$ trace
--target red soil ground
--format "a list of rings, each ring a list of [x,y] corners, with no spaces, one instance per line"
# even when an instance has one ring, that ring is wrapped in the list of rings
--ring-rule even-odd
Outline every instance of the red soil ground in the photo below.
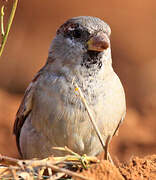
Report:
[[[87,177],[91,180],[134,180],[155,180],[156,178],[156,155],[152,155],[154,156],[147,156],[143,158],[133,157],[128,163],[118,164],[118,166],[116,167],[111,164],[107,161],[102,160],[99,164],[94,165],[89,169],[87,171],[83,171],[81,174]]]

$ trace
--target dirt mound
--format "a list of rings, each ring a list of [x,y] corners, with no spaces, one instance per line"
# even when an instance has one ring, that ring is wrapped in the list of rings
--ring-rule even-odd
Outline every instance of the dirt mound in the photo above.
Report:
[[[153,156],[147,156],[141,159],[137,157],[132,158],[128,164],[122,164],[120,167],[119,165],[119,170],[124,178],[127,180],[147,180],[147,179],[151,180],[155,180],[156,178],[156,155],[151,155]]]
[[[118,168],[114,166],[107,161],[102,160],[99,164],[94,165],[89,169],[80,173],[84,176],[87,177],[91,180],[134,180],[155,180],[156,178],[156,155],[151,155],[153,156],[147,156],[143,158],[134,157],[126,164],[119,164],[119,166]]]
[[[98,164],[94,165],[90,168],[87,170],[82,172],[81,174],[86,177],[87,177],[91,180],[124,180],[124,179],[120,173],[118,169],[109,162],[105,160],[103,160]],[[80,179],[75,179],[78,180]]]

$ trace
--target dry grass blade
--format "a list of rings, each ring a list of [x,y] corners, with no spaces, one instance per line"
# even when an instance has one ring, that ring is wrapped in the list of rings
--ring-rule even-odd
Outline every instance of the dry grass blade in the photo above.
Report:
[[[49,179],[52,180],[53,180],[52,173],[52,169],[50,168],[48,168]]]
[[[65,175],[65,173],[61,172],[59,172],[57,173],[51,177],[55,180],[58,180],[59,179]]]
[[[89,180],[89,179],[75,172],[73,172],[64,168],[59,168],[59,167],[55,165],[47,164],[47,167],[49,167],[56,171],[64,173],[70,176],[79,178],[83,180]]]
[[[60,150],[61,151],[65,151],[75,156],[80,157],[80,155],[74,152],[66,146],[64,148],[62,147],[53,147],[53,149]]]
[[[97,135],[98,136],[102,146],[105,152],[105,144],[103,140],[102,136],[97,126],[95,120],[94,122],[94,118],[90,109],[85,99],[81,90],[78,86],[77,83],[73,82],[75,86],[75,90],[78,91],[79,94],[82,101],[86,108],[88,115],[93,126]]]
[[[0,177],[6,177],[4,176],[9,177],[11,176],[11,173],[8,167],[5,167],[1,166],[0,169]]]
[[[0,153],[0,164],[7,165],[19,165],[19,160],[18,159],[5,156],[2,156]]]
[[[46,168],[44,167],[42,167],[42,168],[38,170],[38,174],[37,179],[42,179],[43,174]]]
[[[80,155],[74,152],[67,147],[66,146],[64,147],[53,147],[53,149],[64,151],[68,152],[69,153],[73,155],[68,155],[64,157],[55,157],[53,158],[57,161],[61,161],[60,162],[65,160],[68,161],[72,161],[70,162],[74,161],[78,161],[80,160],[80,161],[85,157],[86,161],[96,163],[100,162],[99,161],[95,156],[87,156],[83,155],[85,156],[81,156]]]
[[[78,86],[76,82],[73,81],[73,83],[75,86],[75,90],[78,91],[78,92],[83,103],[86,108],[89,118],[91,122],[98,137],[105,152],[107,159],[109,159],[112,164],[114,165],[114,164],[110,155],[108,151],[107,153],[108,146],[109,144],[107,144],[107,148],[104,142],[101,134],[97,126],[91,111],[85,99],[81,90]],[[108,138],[108,143],[109,143],[109,139]]]
[[[97,126],[95,120],[94,122],[94,118],[90,109],[85,99],[81,90],[78,86],[77,83],[74,82],[75,86],[75,90],[79,92],[80,97],[86,108],[88,115],[93,126],[96,132],[97,136],[98,136],[102,146],[103,146],[104,151],[105,149],[105,144],[103,140],[102,136]]]
[[[87,178],[83,176],[78,173],[68,170],[69,166],[78,169],[84,168],[83,162],[85,164],[86,162],[89,163],[93,162],[96,163],[100,161],[95,157],[81,156],[73,151],[66,147],[62,148],[57,148],[55,149],[67,151],[68,153],[73,155],[68,155],[64,157],[50,157],[43,159],[20,160],[18,159],[8,157],[0,155],[0,179],[4,178],[5,179],[17,179],[20,177],[26,179],[35,179],[33,178],[42,179],[44,177],[55,180],[60,178],[64,176],[68,176],[77,177],[81,179],[87,180]],[[48,176],[44,176],[44,170],[48,168]]]
[[[10,167],[10,170],[12,174],[14,179],[17,180],[18,180],[18,177],[16,173],[15,169],[14,169]]]

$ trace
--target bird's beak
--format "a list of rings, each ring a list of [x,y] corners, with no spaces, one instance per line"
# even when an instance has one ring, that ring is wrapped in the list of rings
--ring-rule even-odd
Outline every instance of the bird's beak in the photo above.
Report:
[[[109,47],[109,40],[106,34],[102,32],[101,32],[96,35],[90,38],[88,42],[87,43],[88,50],[101,52],[105,50]]]

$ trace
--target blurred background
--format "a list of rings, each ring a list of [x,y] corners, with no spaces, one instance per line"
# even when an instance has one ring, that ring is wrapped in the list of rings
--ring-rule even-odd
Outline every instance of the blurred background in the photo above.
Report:
[[[43,66],[46,60],[50,43],[55,34],[57,28],[68,19],[74,16],[87,15],[99,17],[108,23],[112,30],[111,40],[112,48],[113,66],[120,78],[125,88],[127,103],[127,114],[125,120],[120,129],[118,137],[114,137],[111,146],[112,155],[122,161],[127,161],[131,157],[136,155],[141,157],[148,154],[152,154],[156,152],[156,73],[156,52],[155,48],[156,40],[156,0],[133,0],[129,1],[121,0],[115,1],[97,0],[93,2],[89,0],[81,1],[55,1],[47,0],[43,2],[38,0],[28,1],[19,1],[16,14],[6,46],[0,61],[0,154],[7,155],[13,157],[19,157],[16,147],[15,138],[12,133],[12,129],[16,112],[20,104],[24,91],[37,71]],[[5,3],[1,0],[0,5],[6,4],[5,15],[5,22],[7,21],[12,5],[12,0]]]

